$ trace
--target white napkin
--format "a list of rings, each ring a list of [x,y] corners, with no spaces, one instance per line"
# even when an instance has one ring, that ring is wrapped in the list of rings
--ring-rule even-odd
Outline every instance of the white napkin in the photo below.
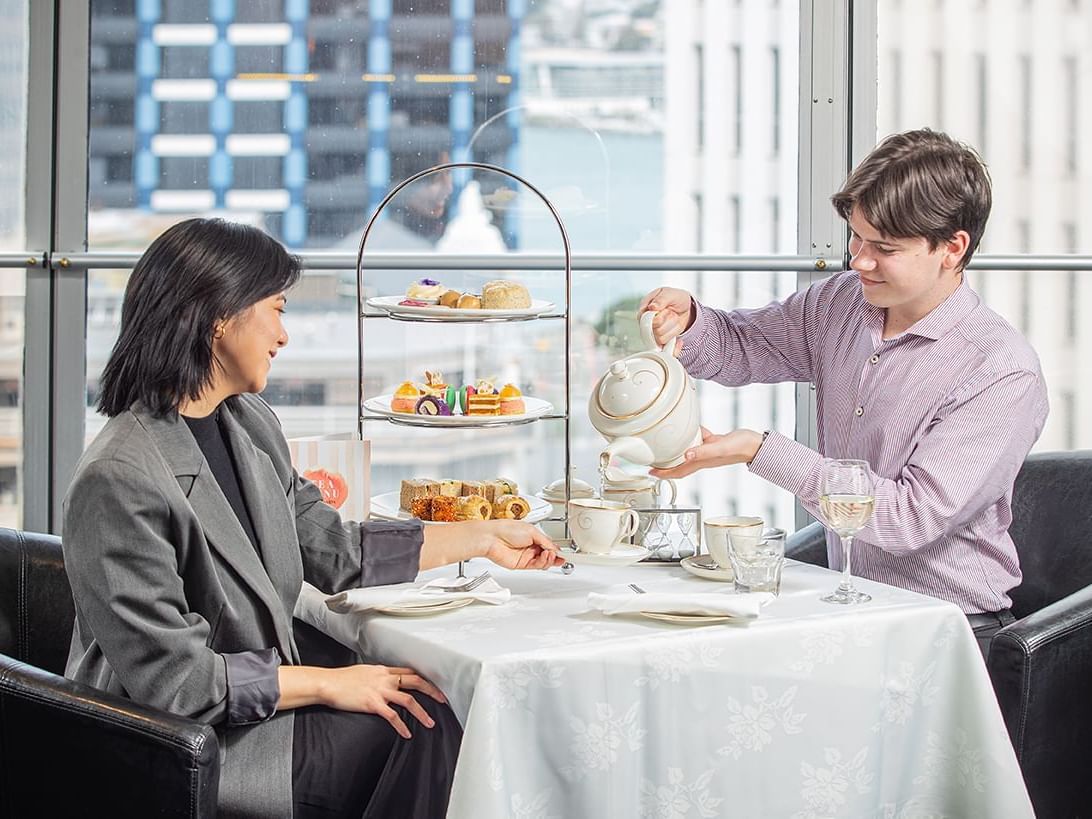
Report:
[[[603,593],[591,592],[588,596],[588,605],[607,614],[618,614],[648,612],[671,614],[687,614],[728,616],[743,619],[758,618],[761,607],[775,597],[769,593],[746,593],[742,594],[713,592],[702,593],[686,592],[651,592],[640,594],[626,588],[622,590]]]
[[[392,606],[427,603],[469,598],[497,605],[505,603],[511,598],[511,590],[501,586],[493,577],[488,579],[470,592],[445,592],[433,587],[454,585],[462,581],[454,577],[445,577],[431,580],[422,586],[402,584],[354,589],[328,596],[325,601],[328,608],[337,613],[362,612]]]

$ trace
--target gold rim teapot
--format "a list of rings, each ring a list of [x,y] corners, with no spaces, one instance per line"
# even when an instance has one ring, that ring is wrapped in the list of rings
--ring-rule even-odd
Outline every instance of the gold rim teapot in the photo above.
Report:
[[[601,456],[604,464],[616,456],[637,464],[668,468],[682,464],[686,449],[701,443],[699,404],[694,381],[675,357],[656,344],[652,330],[655,312],[649,311],[641,315],[639,321],[641,337],[646,349],[629,357],[615,361],[597,383],[590,396],[588,409],[591,423],[609,441]]]

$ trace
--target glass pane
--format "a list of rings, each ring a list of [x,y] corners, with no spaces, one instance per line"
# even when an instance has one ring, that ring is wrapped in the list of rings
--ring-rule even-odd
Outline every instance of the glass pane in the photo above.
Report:
[[[945,131],[978,149],[988,165],[993,185],[993,209],[980,251],[989,254],[1092,254],[1092,231],[1081,211],[1087,188],[1084,170],[1091,155],[1079,135],[1088,93],[1084,34],[1092,24],[1092,4],[1075,2],[1037,3],[1024,2],[922,3],[881,0],[878,6],[878,138],[893,132],[926,126]],[[1036,451],[1092,447],[1092,415],[1078,412],[1086,380],[1083,363],[1092,351],[1092,340],[1077,319],[1092,281],[1092,271],[1070,272],[972,270],[968,280],[990,306],[1024,334],[1040,356],[1052,410]]]
[[[797,165],[798,5],[769,1],[669,4],[663,0],[622,0],[606,14],[561,0],[520,3],[491,0],[363,2],[144,3],[92,0],[91,41],[102,53],[91,68],[91,137],[90,246],[141,249],[162,223],[195,213],[222,213],[257,224],[294,248],[355,250],[367,218],[396,183],[438,162],[469,160],[503,166],[542,188],[563,216],[575,252],[795,253]],[[354,274],[307,274],[303,285],[334,296],[294,299],[288,320],[300,323],[288,352],[277,361],[284,384],[268,396],[294,417],[286,422],[301,434],[322,432],[355,401]],[[573,445],[590,459],[600,442],[582,410],[592,381],[619,352],[614,316],[631,311],[642,293],[663,283],[681,283],[716,305],[759,304],[793,289],[796,278],[757,271],[751,274],[583,274],[574,279],[574,340],[590,351],[573,392]],[[727,432],[728,418],[757,427],[793,430],[792,389],[737,391],[705,389],[706,415]],[[461,175],[439,211],[414,221],[393,213],[374,240],[374,249],[433,252],[450,232],[468,175]],[[780,526],[791,524],[791,497],[733,472],[691,480],[691,496],[712,493],[711,511],[777,507]],[[484,217],[509,251],[558,251],[557,230],[541,213],[487,206]],[[368,353],[392,361],[383,382],[419,378],[427,360],[403,364],[399,336],[375,332]],[[557,443],[533,474],[533,489],[559,475]],[[131,68],[126,54],[109,50],[124,43],[132,47]],[[396,280],[368,282],[389,294]]]

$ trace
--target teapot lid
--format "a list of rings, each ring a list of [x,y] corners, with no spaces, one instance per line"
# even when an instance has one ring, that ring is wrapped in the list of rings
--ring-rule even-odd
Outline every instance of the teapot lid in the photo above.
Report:
[[[565,479],[563,477],[553,481],[540,490],[539,495],[544,499],[550,501],[565,501]],[[570,485],[570,498],[586,498],[595,497],[595,491],[593,487],[572,474]]]
[[[664,392],[668,377],[667,369],[660,356],[639,353],[628,358],[612,362],[608,373],[601,380],[596,389],[594,399],[600,412],[608,418],[621,421],[632,419],[649,409]]]

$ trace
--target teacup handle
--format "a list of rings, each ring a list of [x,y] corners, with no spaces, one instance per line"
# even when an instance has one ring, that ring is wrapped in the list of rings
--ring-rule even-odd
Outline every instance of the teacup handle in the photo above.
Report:
[[[657,344],[653,333],[652,324],[657,314],[657,311],[646,311],[640,315],[639,320],[640,335],[646,349],[658,351],[663,351],[666,345],[661,345]]]
[[[677,497],[677,485],[671,478],[662,478],[657,480],[654,486],[654,492],[658,498],[661,492],[661,487],[665,484],[670,487],[670,497],[669,504],[673,506],[675,505]]]
[[[631,537],[636,533],[640,523],[639,515],[635,509],[630,508],[624,511],[619,524],[619,533],[616,542],[621,542]]]

